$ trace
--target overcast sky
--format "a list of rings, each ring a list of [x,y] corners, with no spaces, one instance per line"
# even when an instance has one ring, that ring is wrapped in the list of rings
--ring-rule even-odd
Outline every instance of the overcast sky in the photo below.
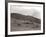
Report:
[[[37,18],[41,19],[41,17],[42,7],[37,6],[33,6],[23,5],[12,5],[10,6],[11,12],[12,13],[17,13],[25,15],[33,16]]]

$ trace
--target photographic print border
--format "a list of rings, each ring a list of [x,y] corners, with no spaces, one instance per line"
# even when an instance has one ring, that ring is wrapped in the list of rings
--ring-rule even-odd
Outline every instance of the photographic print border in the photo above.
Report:
[[[33,2],[21,1],[9,1],[5,0],[5,35],[6,37],[11,36],[22,36],[33,35],[40,35],[45,34],[45,3],[43,2]],[[37,33],[29,34],[25,34],[13,35],[8,35],[8,2],[12,2],[23,3],[27,3],[31,4],[29,3],[36,4],[42,4],[43,6],[43,33]]]

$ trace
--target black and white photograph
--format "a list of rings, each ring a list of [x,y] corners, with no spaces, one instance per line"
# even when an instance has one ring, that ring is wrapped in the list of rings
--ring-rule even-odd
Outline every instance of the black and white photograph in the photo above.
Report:
[[[21,34],[28,34],[39,33],[43,33],[43,4],[35,4],[29,3],[31,4],[27,3],[18,3],[14,2],[13,4],[13,2],[9,2],[8,5],[8,35],[12,35]]]

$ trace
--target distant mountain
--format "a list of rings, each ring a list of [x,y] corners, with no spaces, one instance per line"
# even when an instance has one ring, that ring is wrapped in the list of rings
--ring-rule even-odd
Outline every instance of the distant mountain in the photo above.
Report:
[[[41,22],[41,20],[32,16],[30,16],[26,15],[28,16],[16,13],[11,13],[11,17],[15,18],[16,19],[23,20],[27,20],[38,23],[40,24]]]

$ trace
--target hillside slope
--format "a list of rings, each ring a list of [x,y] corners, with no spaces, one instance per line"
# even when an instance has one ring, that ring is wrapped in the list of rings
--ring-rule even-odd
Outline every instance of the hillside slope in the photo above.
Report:
[[[15,13],[11,13],[11,17],[21,20],[28,20],[33,22],[40,23],[41,21],[41,20],[32,16],[28,16],[27,14],[27,16]]]
[[[32,30],[40,30],[41,28],[41,24],[40,26],[41,20],[32,16],[27,16],[16,13],[11,13],[11,31],[19,31]]]

